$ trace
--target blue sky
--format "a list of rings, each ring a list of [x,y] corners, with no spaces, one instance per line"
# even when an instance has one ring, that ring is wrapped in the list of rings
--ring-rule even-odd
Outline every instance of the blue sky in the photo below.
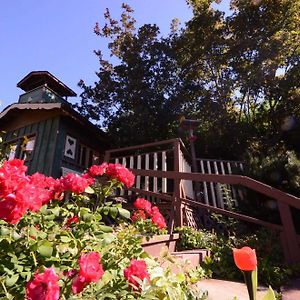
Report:
[[[81,91],[76,85],[81,78],[88,83],[93,83],[98,65],[97,57],[93,53],[93,49],[100,49],[105,51],[106,45],[105,41],[98,37],[93,32],[94,23],[98,21],[100,25],[103,24],[103,13],[106,7],[110,9],[113,17],[119,18],[123,1],[115,0],[6,0],[1,0],[0,9],[0,99],[1,103],[0,111],[6,106],[17,101],[22,91],[16,87],[16,83],[32,70],[48,70],[65,83],[79,95]],[[171,20],[175,17],[179,18],[183,23],[192,17],[192,13],[186,4],[185,0],[125,0],[135,11],[134,16],[140,26],[145,23],[156,23],[161,29],[162,34],[168,34]],[[78,96],[73,101],[79,100]]]

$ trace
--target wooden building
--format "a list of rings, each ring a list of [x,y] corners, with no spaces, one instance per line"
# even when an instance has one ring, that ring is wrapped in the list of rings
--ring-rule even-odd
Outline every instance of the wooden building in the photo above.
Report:
[[[67,100],[67,97],[76,96],[76,93],[49,72],[45,71],[33,71],[26,76],[16,85],[26,93],[21,94],[18,102],[6,107],[0,114],[0,130],[5,131],[4,142],[8,144],[9,159],[16,158],[25,159],[29,174],[39,172],[49,176],[58,177],[68,172],[81,172],[94,163],[100,163],[103,159],[103,154],[108,145],[104,132],[90,122],[73,109],[71,105]]]

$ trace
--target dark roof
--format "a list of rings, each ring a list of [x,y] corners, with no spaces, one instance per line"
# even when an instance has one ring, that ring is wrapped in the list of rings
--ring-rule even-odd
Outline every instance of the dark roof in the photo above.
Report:
[[[0,114],[0,127],[2,122],[9,122],[13,116],[18,116],[19,110],[57,110],[60,114],[68,117],[74,120],[83,126],[87,127],[97,135],[102,140],[106,138],[106,134],[102,130],[92,123],[86,118],[81,115],[76,111],[72,107],[69,103],[15,103],[5,108]]]
[[[21,88],[22,89],[26,92],[30,91],[36,88],[45,84],[60,96],[76,96],[77,94],[71,89],[62,82],[48,71],[32,71],[21,80],[21,81],[17,83],[17,87]]]

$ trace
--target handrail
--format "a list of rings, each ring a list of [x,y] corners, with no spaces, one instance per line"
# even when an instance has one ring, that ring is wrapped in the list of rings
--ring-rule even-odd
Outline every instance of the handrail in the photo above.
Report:
[[[255,180],[246,176],[240,175],[233,175],[213,174],[191,173],[168,171],[145,170],[137,169],[130,169],[137,175],[146,176],[150,176],[163,178],[176,179],[196,181],[215,182],[213,183],[232,184],[241,185],[251,189],[258,192],[294,207],[300,209],[300,198],[284,192],[261,182]]]
[[[183,142],[180,138],[176,138],[172,139],[162,141],[154,142],[153,142],[145,144],[132,146],[122,148],[118,148],[112,149],[105,151],[105,156],[106,160],[111,157],[112,152],[114,154],[122,152],[125,152],[133,150],[141,150],[147,148],[158,146],[168,145],[169,144],[173,146],[175,143],[179,143],[180,145],[180,147],[183,151],[185,156],[187,156],[190,160],[191,158],[191,157]]]
[[[110,153],[125,152],[131,150],[139,150],[144,148],[157,146],[162,145],[171,144],[181,139],[176,138],[174,139],[173,139],[162,141],[154,142],[140,145],[130,146],[122,148],[118,148],[112,149],[105,151]]]
[[[183,225],[183,216],[182,212],[183,206],[182,202],[188,203],[185,199],[180,196],[179,188],[181,180],[189,180],[197,182],[211,182],[227,184],[235,184],[250,188],[255,191],[263,194],[277,200],[282,226],[281,235],[282,243],[286,261],[290,263],[300,263],[300,254],[299,237],[296,232],[293,221],[290,209],[290,206],[300,209],[300,199],[297,197],[281,191],[266,184],[260,182],[248,177],[240,175],[227,175],[213,174],[191,173],[187,173],[176,171],[163,171],[151,170],[131,169],[136,175],[157,177],[173,179],[174,183],[173,207],[175,212],[175,221],[178,226]],[[270,227],[270,223],[265,223],[254,218],[250,221],[251,217],[245,216],[249,222],[260,222],[261,225]],[[224,210],[218,209],[221,214],[230,214]],[[203,204],[203,208],[210,209],[212,208]],[[242,215],[235,215],[234,217],[241,219]],[[196,202],[201,207],[201,202]],[[235,212],[231,212],[232,217]],[[215,211],[218,208],[214,208]]]
[[[276,224],[268,222],[252,217],[235,212],[219,208],[209,205],[184,198],[180,198],[183,204],[187,204],[195,206],[216,212],[217,213],[245,221],[253,223],[267,227],[271,229],[281,231],[283,230],[283,226],[281,225]]]

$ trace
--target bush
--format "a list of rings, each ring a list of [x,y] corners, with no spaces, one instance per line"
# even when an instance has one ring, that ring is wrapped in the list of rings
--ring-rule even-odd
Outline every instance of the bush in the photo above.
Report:
[[[162,267],[158,261],[148,256],[141,247],[141,235],[131,221],[129,212],[120,206],[106,201],[115,188],[133,185],[134,175],[119,164],[103,164],[99,166],[93,166],[83,175],[68,174],[60,179],[54,179],[37,173],[31,176],[25,174],[26,168],[23,161],[13,160],[3,164],[0,169],[0,299],[26,299],[30,300],[91,299],[205,299],[207,294],[200,292],[195,283],[199,278],[196,273],[182,269],[177,275],[170,271],[172,266]],[[114,226],[104,223],[107,218],[114,221]],[[154,216],[161,218],[157,210]]]

